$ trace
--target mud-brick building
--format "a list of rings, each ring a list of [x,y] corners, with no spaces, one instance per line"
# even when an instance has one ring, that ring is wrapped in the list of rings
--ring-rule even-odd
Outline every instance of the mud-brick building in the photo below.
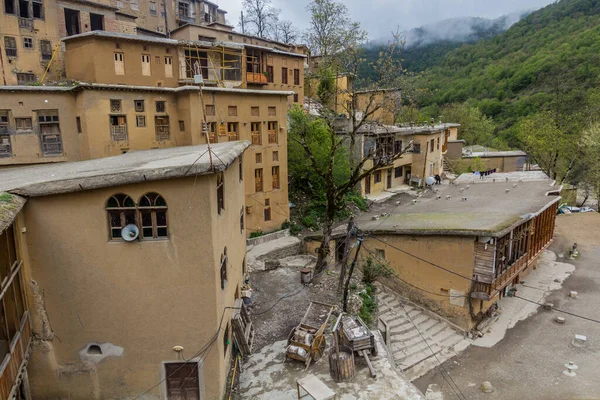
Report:
[[[0,86],[0,166],[8,166],[83,160],[112,156],[131,151],[242,140],[249,140],[252,144],[244,159],[246,194],[247,232],[276,230],[289,218],[287,158],[287,109],[295,101],[301,102],[305,54],[301,49],[217,29],[198,26],[186,25],[175,32],[188,39],[170,39],[97,31],[79,34],[64,39],[67,76],[81,83],[70,86]],[[194,76],[202,76],[202,92]]]
[[[134,152],[95,160],[0,170],[0,203],[2,227],[0,254],[3,305],[0,323],[0,349],[3,362],[0,371],[0,398],[7,399],[9,390],[19,391],[19,399],[107,399],[126,398],[177,399],[211,399],[222,398],[231,361],[232,343],[231,320],[235,301],[240,295],[245,256],[244,211],[244,179],[241,157],[249,143],[238,141],[212,145],[212,161],[206,145]],[[140,236],[134,237],[122,235],[129,224],[137,227]]]
[[[399,126],[371,123],[367,123],[359,128],[355,146],[350,154],[357,160],[367,159],[364,165],[364,169],[371,169],[375,162],[379,163],[383,161],[384,166],[376,170],[360,182],[360,191],[363,196],[376,196],[384,191],[393,191],[405,185],[423,186],[426,178],[443,172],[445,155],[447,154],[448,142],[456,138],[459,124],[451,123],[432,125],[427,124],[420,126]],[[344,120],[336,129],[343,136],[350,129],[348,120]],[[406,152],[399,158],[394,159],[395,155],[402,152]]]
[[[445,317],[468,331],[484,318],[494,303],[508,294],[513,285],[520,282],[534,266],[540,254],[552,241],[560,188],[553,185],[553,181],[536,173],[518,173],[516,174],[496,174],[483,180],[473,179],[472,173],[459,177],[456,184],[437,192],[431,192],[419,198],[401,205],[390,215],[375,220],[371,218],[359,218],[355,224],[365,233],[363,249],[369,254],[386,262],[400,279],[391,278],[386,282],[401,294]]]

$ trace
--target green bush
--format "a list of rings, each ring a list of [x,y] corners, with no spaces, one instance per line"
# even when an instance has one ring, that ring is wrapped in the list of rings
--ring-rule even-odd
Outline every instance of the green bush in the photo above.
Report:
[[[262,230],[258,230],[258,231],[251,232],[250,237],[251,238],[256,238],[264,235],[264,232]]]
[[[361,266],[362,271],[363,275],[362,281],[367,284],[367,288],[370,288],[371,284],[376,281],[379,277],[390,278],[393,274],[392,270],[389,268],[387,263],[382,260],[375,260],[374,261],[372,257],[368,257]]]
[[[359,316],[365,324],[370,325],[372,321],[372,313],[376,308],[376,304],[373,298],[369,293],[369,287],[367,287],[366,293],[361,293],[360,295],[363,300],[362,306],[359,312]]]

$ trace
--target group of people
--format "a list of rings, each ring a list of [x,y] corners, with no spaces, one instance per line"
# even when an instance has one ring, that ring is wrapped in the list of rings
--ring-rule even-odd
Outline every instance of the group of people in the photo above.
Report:
[[[496,168],[492,169],[484,171],[476,171],[475,170],[474,175],[477,176],[479,176],[481,180],[482,178],[483,180],[484,176],[488,176],[496,172]]]

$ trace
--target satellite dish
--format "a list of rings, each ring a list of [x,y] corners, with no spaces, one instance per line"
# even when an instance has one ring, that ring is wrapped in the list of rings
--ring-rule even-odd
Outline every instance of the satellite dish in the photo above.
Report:
[[[433,185],[435,182],[435,178],[431,176],[426,179],[426,184],[429,186]]]
[[[137,239],[139,235],[139,228],[134,224],[130,224],[123,228],[122,231],[121,235],[124,241],[130,242],[133,241]]]

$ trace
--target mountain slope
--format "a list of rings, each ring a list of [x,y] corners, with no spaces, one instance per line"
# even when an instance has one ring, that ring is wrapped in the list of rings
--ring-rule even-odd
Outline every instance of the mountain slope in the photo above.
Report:
[[[600,0],[562,0],[530,14],[505,32],[490,39],[471,45],[464,45],[448,53],[440,59],[437,65],[429,68],[419,82],[421,87],[427,88],[427,94],[420,99],[421,106],[429,106],[426,110],[433,114],[439,111],[439,106],[449,103],[469,101],[480,108],[485,114],[494,118],[498,123],[500,131],[505,131],[521,118],[545,110],[554,111],[563,115],[575,115],[588,105],[590,89],[597,87],[600,80]],[[505,138],[511,145],[510,132],[504,132]]]

